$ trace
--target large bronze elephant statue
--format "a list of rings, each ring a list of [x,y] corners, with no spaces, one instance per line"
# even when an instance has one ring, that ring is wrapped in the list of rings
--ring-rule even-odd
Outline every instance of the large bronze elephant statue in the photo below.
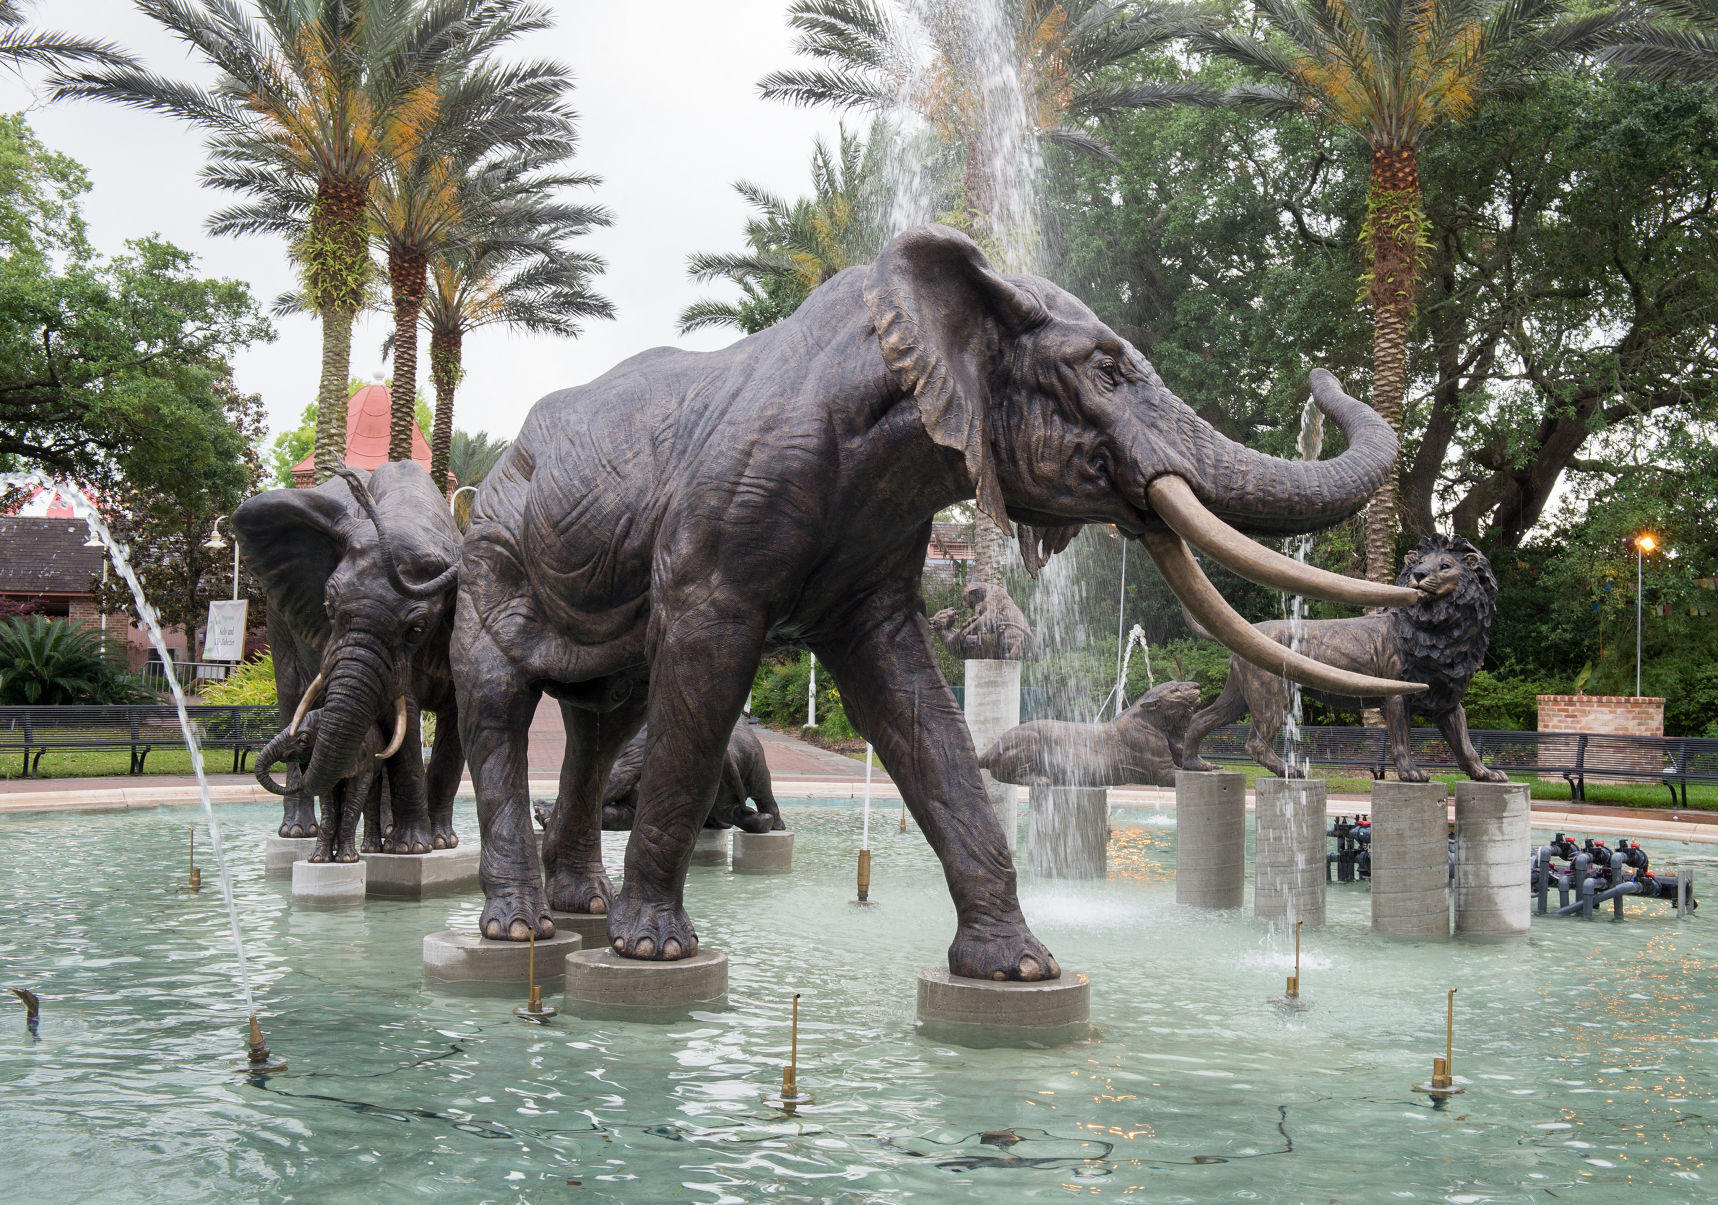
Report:
[[[258,760],[259,778],[274,790],[270,759],[290,754],[302,762],[302,774],[288,777],[281,836],[315,834],[313,797],[334,794],[333,814],[343,818],[374,802],[380,787],[366,771],[382,761],[393,826],[384,839],[366,825],[365,851],[419,853],[456,846],[451,804],[464,765],[448,658],[460,538],[445,501],[421,465],[390,461],[367,473],[348,469],[314,489],[275,489],[245,501],[232,517],[240,549],[264,590],[281,712],[293,719]],[[427,772],[421,752],[420,711],[437,715],[437,733]],[[306,725],[314,739],[301,738]]]
[[[837,681],[851,723],[873,743],[942,864],[958,918],[947,965],[958,976],[1035,981],[1061,972],[1022,916],[1004,834],[989,807],[965,719],[938,671],[919,586],[934,514],[970,497],[1006,531],[1014,520],[1031,571],[1088,523],[1110,524],[1143,540],[1178,594],[1227,644],[1302,679],[1390,693],[1415,687],[1349,675],[1294,656],[1248,627],[1204,579],[1182,537],[1256,580],[1315,596],[1382,606],[1413,598],[1413,592],[1322,573],[1261,547],[1236,528],[1277,535],[1316,529],[1356,513],[1392,471],[1397,444],[1388,426],[1323,372],[1313,373],[1313,396],[1349,440],[1341,456],[1321,464],[1275,460],[1223,437],[1170,392],[1144,358],[1070,295],[1043,278],[1000,276],[968,237],[944,227],[922,227],[893,239],[872,266],[847,269],[816,290],[789,319],[712,354],[658,348],[633,357],[594,382],[543,397],[477,495],[464,542],[452,656],[482,829],[483,933],[518,940],[553,933],[550,910],[607,913],[611,946],[625,958],[682,959],[698,949],[682,896],[694,840],[719,783],[728,739],[761,655],[782,647],[809,647]],[[599,807],[609,765],[646,717],[650,728],[622,890],[616,895],[600,861]],[[528,726],[542,691],[558,697],[567,729],[567,753],[539,876],[527,779]]]

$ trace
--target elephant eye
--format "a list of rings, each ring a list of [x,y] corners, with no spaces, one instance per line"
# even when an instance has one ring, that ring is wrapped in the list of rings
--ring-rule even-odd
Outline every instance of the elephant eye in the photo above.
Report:
[[[1099,362],[1096,371],[1106,384],[1112,387],[1120,386],[1121,378],[1119,368],[1115,360],[1107,358]]]

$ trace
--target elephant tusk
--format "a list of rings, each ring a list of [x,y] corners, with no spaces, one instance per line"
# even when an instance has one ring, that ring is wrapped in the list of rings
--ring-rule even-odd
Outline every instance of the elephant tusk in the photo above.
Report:
[[[1193,559],[1188,547],[1177,534],[1148,530],[1140,538],[1171,588],[1189,611],[1220,642],[1249,663],[1305,686],[1340,696],[1364,699],[1423,692],[1427,685],[1373,677],[1339,669],[1298,654],[1259,632],[1228,605]]]
[[[1147,488],[1147,498],[1154,512],[1182,539],[1241,577],[1260,585],[1310,597],[1365,607],[1411,606],[1419,600],[1419,593],[1413,589],[1347,577],[1289,558],[1252,540],[1219,519],[1200,502],[1189,485],[1180,477],[1168,475],[1155,478]]]
[[[398,751],[406,737],[408,714],[406,699],[403,694],[396,699],[396,716],[394,732],[389,745],[377,755],[377,760],[386,760]]]
[[[296,734],[300,724],[316,699],[319,695],[324,684],[324,675],[319,672],[304,693],[287,729],[289,735]]]

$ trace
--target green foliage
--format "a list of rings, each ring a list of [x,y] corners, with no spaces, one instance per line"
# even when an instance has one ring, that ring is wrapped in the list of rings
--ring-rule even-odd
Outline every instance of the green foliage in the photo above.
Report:
[[[66,620],[27,615],[0,620],[0,705],[46,705],[113,704],[156,701],[153,693],[144,688],[140,680],[126,672],[117,652],[108,646],[101,633]]]
[[[211,682],[202,689],[202,698],[209,703],[232,705],[276,705],[278,701],[272,653],[263,653],[236,665],[225,679]]]
[[[1475,729],[1516,730],[1531,731],[1537,728],[1537,695],[1563,693],[1569,688],[1563,680],[1535,676],[1510,662],[1496,671],[1482,669],[1476,673],[1468,688],[1463,704],[1469,727]]]
[[[766,659],[759,665],[752,692],[752,714],[766,725],[797,735],[802,733],[807,713],[810,667],[809,653],[791,652]],[[817,728],[813,730],[818,737],[830,742],[856,739],[856,735],[841,705],[839,691],[827,669],[820,666],[818,672]]]
[[[292,469],[313,451],[318,407],[313,401],[302,413],[299,426],[282,432],[273,440],[269,461],[273,483],[282,488],[293,487]]]
[[[475,485],[481,482],[508,447],[510,441],[494,439],[485,432],[471,433],[456,429],[452,435],[449,468],[459,487]]]

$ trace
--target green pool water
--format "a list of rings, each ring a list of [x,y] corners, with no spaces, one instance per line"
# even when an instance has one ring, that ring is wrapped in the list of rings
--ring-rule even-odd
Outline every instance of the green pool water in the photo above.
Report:
[[[1173,817],[1117,818],[1109,882],[1072,889],[1024,881],[1025,911],[1065,967],[1091,976],[1091,1036],[1053,1049],[965,1049],[914,1034],[915,975],[942,960],[954,923],[937,864],[916,832],[899,833],[894,811],[874,815],[872,907],[852,904],[860,810],[835,804],[786,807],[797,838],[793,875],[755,879],[694,867],[687,898],[703,942],[731,956],[729,1006],[664,1026],[560,1018],[543,1028],[513,1019],[513,999],[452,994],[422,982],[419,944],[426,932],[475,924],[477,896],[295,912],[284,880],[263,878],[261,848],[279,813],[266,805],[219,810],[268,1041],[290,1070],[257,1084],[228,1073],[243,1053],[235,964],[218,891],[179,892],[190,808],[95,816],[19,816],[0,822],[0,985],[31,986],[44,1000],[39,1042],[9,996],[0,1006],[0,1199],[24,1202],[155,1201],[742,1202],[1028,1201],[1085,1196],[1161,1201],[1499,1201],[1713,1200],[1718,1188],[1718,943],[1705,916],[1677,922],[1663,903],[1631,904],[1625,923],[1536,920],[1530,939],[1507,945],[1391,942],[1370,934],[1366,887],[1332,887],[1327,927],[1303,934],[1303,1012],[1286,1016],[1271,1004],[1292,964],[1292,937],[1240,913],[1194,916],[1173,905]],[[1442,1049],[1445,988],[1457,987],[1456,1071],[1468,1090],[1443,1111],[1411,1093]],[[788,1000],[801,992],[800,1083],[817,1101],[790,1118],[765,1104],[788,1054]],[[475,818],[463,804],[460,831],[475,839]]]

